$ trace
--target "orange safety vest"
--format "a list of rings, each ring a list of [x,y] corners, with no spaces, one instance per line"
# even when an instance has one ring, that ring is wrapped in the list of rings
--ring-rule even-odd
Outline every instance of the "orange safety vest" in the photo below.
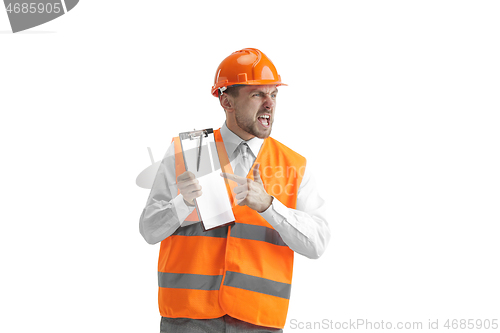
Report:
[[[161,316],[175,318],[208,319],[227,315],[255,325],[280,328],[285,326],[291,288],[294,252],[285,244],[276,230],[257,212],[246,206],[234,205],[235,224],[203,232],[200,223],[178,228],[172,235],[161,242],[158,267],[159,291],[159,307]],[[295,208],[298,190],[305,170],[306,159],[272,138],[266,138],[254,163],[260,163],[259,169],[266,191],[289,208]],[[222,172],[233,173],[220,131],[216,130],[214,134]],[[177,177],[185,171],[179,138],[174,138],[176,171]],[[235,182],[226,181],[229,197],[233,201]],[[186,219],[199,221],[196,210]],[[251,169],[247,178],[254,178]]]

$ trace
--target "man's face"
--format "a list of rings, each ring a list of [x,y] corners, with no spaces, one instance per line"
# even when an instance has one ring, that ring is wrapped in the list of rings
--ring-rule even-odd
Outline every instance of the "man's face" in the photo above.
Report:
[[[256,137],[263,138],[267,138],[271,133],[276,104],[276,99],[278,91],[275,85],[261,85],[257,86],[245,86],[240,88],[238,97],[234,98],[235,117],[236,123],[242,130]]]

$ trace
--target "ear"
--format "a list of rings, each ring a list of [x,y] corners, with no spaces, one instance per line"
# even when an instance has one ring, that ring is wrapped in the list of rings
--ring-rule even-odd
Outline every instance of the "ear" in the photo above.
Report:
[[[232,113],[234,110],[234,104],[233,100],[231,96],[225,93],[222,93],[219,100],[220,100],[220,104],[225,111]]]

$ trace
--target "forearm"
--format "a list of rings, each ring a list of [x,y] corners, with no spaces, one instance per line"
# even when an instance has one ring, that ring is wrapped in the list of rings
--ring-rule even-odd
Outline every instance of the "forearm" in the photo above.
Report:
[[[283,240],[293,251],[312,259],[317,259],[323,254],[330,240],[330,231],[327,223],[323,216],[322,211],[323,204],[311,212],[305,212],[289,208],[285,206],[274,197],[272,205],[265,211],[261,215],[279,233]]]
[[[194,207],[188,207],[184,201],[183,196],[178,194],[176,179],[174,148],[173,143],[167,151],[163,160],[158,169],[146,206],[143,211],[140,218],[139,229],[141,234],[148,243],[155,244],[163,240],[173,234],[178,227],[181,226],[186,217],[193,211]]]
[[[193,208],[189,207],[185,204],[182,196],[180,194],[169,202],[161,200],[156,200],[153,198],[151,203],[145,207],[140,218],[140,233],[149,244],[155,244],[163,240],[173,234],[191,212],[192,212]]]

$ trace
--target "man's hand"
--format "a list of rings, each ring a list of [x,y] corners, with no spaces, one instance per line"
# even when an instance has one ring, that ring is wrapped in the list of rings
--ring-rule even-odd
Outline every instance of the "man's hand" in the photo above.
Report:
[[[261,213],[268,209],[272,202],[273,197],[268,194],[265,189],[259,171],[259,164],[256,164],[252,170],[253,172],[254,180],[232,174],[225,173],[221,173],[221,176],[236,182],[239,185],[234,188],[235,197],[238,201],[238,205],[243,206],[245,205]]]
[[[194,204],[194,199],[202,195],[201,187],[198,181],[193,173],[188,170],[177,177],[177,186],[180,192],[187,204],[193,206]]]

